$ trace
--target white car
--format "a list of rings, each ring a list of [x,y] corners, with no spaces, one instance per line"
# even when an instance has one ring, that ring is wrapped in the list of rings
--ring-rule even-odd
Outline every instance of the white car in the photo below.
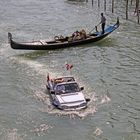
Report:
[[[79,110],[87,107],[87,103],[89,100],[90,99],[85,99],[84,94],[83,96],[82,90],[85,88],[79,86],[75,80],[74,77],[68,76],[70,77],[66,76],[68,77],[63,77],[52,79],[51,80],[48,76],[47,83],[47,85],[46,86],[50,94],[52,100],[52,104],[56,107],[62,110]]]

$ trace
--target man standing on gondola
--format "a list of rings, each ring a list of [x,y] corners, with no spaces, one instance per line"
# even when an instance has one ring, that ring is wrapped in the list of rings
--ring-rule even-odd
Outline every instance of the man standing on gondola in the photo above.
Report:
[[[103,35],[105,31],[104,28],[105,30],[106,19],[104,15],[103,14],[102,12],[101,15],[101,23],[100,21],[102,29],[102,33]]]

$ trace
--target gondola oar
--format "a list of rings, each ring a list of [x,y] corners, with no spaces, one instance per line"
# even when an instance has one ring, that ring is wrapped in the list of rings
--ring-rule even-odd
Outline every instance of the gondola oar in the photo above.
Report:
[[[96,30],[98,25],[99,26],[101,23],[100,21],[100,23],[93,28],[89,33],[90,34],[95,28]]]

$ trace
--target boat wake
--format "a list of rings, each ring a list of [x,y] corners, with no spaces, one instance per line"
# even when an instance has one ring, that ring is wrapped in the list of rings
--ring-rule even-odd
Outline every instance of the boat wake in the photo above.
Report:
[[[84,109],[77,111],[79,110],[66,111],[60,110],[56,108],[52,105],[50,100],[49,98],[49,94],[45,94],[42,92],[36,92],[34,96],[36,99],[44,103],[44,107],[39,109],[41,112],[45,112],[51,114],[61,117],[62,116],[67,116],[72,119],[76,118],[77,117],[81,118],[82,119],[83,119],[88,116],[90,115],[94,115],[97,112],[101,105],[108,103],[111,99],[106,95],[102,96],[103,97],[98,97],[98,98],[93,94],[90,95],[91,97],[88,96],[89,99],[90,97],[90,102],[89,100],[88,105],[86,109]]]
[[[10,129],[12,130],[8,129],[10,130],[3,130],[2,135],[3,133],[3,138],[6,140],[23,140],[23,138],[22,137],[24,136],[21,136],[18,134],[18,130],[16,129]]]
[[[98,110],[100,106],[100,105],[108,103],[111,100],[107,95],[97,96],[95,92],[91,89],[89,85],[88,85],[82,81],[82,85],[88,90],[85,90],[85,98],[91,99],[90,100],[88,103],[88,107],[85,109],[78,111],[77,110],[73,111],[64,111],[56,109],[52,104],[48,93],[46,90],[46,85],[45,87],[47,73],[49,73],[55,77],[64,73],[60,72],[56,73],[55,70],[51,69],[44,64],[38,62],[34,60],[29,60],[31,59],[24,57],[22,54],[21,56],[17,55],[12,55],[12,57],[9,53],[8,55],[10,55],[5,57],[11,62],[9,63],[17,64],[24,67],[25,71],[21,67],[22,71],[22,72],[26,72],[26,75],[31,75],[32,73],[32,78],[38,77],[40,78],[38,82],[40,83],[35,82],[36,84],[37,85],[32,84],[33,86],[29,87],[32,89],[29,89],[33,92],[32,94],[35,99],[38,100],[44,104],[44,107],[40,108],[39,110],[43,112],[48,112],[46,113],[53,114],[59,116],[69,116],[70,118],[74,118],[77,116],[81,118],[85,118],[86,116],[95,114]],[[39,79],[32,79],[30,80],[31,82],[37,80]],[[5,51],[5,54],[8,54],[7,53]],[[78,77],[78,76],[76,78],[80,79]],[[20,68],[19,69],[20,71]]]
[[[54,108],[50,108],[46,111],[49,112],[51,114],[55,114],[57,116],[67,116],[72,119],[73,119],[78,116],[79,117],[82,119],[83,119],[90,114],[94,114],[96,111],[96,107],[94,106],[89,105],[87,108],[79,111],[78,110],[72,111],[65,111],[59,110],[53,107]],[[47,110],[44,110],[46,109],[42,110],[44,112]]]

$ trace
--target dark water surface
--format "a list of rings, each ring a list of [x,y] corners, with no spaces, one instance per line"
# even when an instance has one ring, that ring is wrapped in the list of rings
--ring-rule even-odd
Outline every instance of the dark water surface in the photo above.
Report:
[[[69,35],[74,31],[83,28],[89,31],[96,25],[97,25],[100,19],[101,8],[97,9],[97,4],[95,1],[93,9],[90,3],[71,2],[66,0],[26,0],[22,1],[14,0],[1,0],[0,4],[0,62],[0,140],[88,140],[140,140],[140,27],[136,22],[136,18],[133,14],[133,9],[129,14],[131,18],[126,22],[125,17],[124,5],[117,1],[116,5],[115,14],[111,14],[111,0],[108,4],[106,14],[107,24],[116,22],[116,17],[119,16],[121,24],[119,29],[103,40],[97,43],[74,48],[56,50],[54,51],[38,51],[12,50],[7,41],[7,33],[12,32],[14,39],[18,41],[25,41],[37,39],[43,39],[52,37],[56,35]],[[48,72],[53,76],[64,75],[70,74],[64,68],[66,62],[72,63],[74,67],[71,72],[85,89],[85,96],[91,98],[90,102],[87,109],[80,111],[76,111],[66,112],[55,109],[51,104],[47,92],[45,88],[46,76]]]

